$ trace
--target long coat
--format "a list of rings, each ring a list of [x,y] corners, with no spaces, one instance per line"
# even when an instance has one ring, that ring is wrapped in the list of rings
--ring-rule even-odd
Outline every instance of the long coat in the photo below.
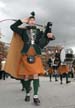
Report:
[[[12,76],[16,78],[24,78],[24,74],[22,73],[22,74],[18,74],[17,72],[17,68],[19,65],[21,58],[22,54],[26,54],[26,53],[28,50],[30,46],[27,46],[28,38],[28,37],[24,29],[19,28],[17,27],[23,23],[19,20],[17,22],[12,25],[11,24],[11,28],[14,32],[11,43],[8,53],[7,60],[6,59],[5,69],[4,70]],[[42,54],[41,53],[41,48],[42,48],[46,45],[47,45],[50,39],[47,38],[46,35],[40,36],[41,35],[37,35],[36,40],[36,45],[34,47],[35,50],[38,55]],[[21,64],[20,68],[21,72],[23,72],[24,71],[23,64]],[[40,40],[42,41],[39,41]]]

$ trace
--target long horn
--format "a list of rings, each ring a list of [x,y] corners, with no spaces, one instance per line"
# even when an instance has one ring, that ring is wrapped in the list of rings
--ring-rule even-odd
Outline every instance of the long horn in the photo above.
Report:
[[[1,23],[5,21],[17,21],[17,19],[2,19],[4,20],[0,20],[0,24]],[[34,24],[37,26],[41,27],[46,28],[46,26],[38,24]]]
[[[17,19],[2,19],[4,20],[0,20],[0,23],[6,21],[10,20],[11,21],[17,21]]]
[[[1,23],[5,21],[17,21],[17,19],[2,19],[4,20],[0,20],[0,24]],[[39,24],[34,24],[37,26],[46,28],[44,27],[47,27]]]

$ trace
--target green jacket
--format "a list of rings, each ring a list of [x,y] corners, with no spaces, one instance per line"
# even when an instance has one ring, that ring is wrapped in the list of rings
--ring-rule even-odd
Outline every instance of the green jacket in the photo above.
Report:
[[[27,26],[26,29],[17,27],[20,26],[22,24],[21,20],[19,20],[17,21],[9,27],[15,32],[19,34],[24,42],[25,43],[21,52],[22,54],[26,54],[28,51],[31,45],[30,46],[29,40],[28,33],[27,35],[27,30],[28,30],[31,28]],[[35,44],[33,46],[36,52],[36,54],[40,55],[41,53],[41,49],[43,49],[45,45],[46,46],[47,45],[50,39],[48,39],[46,35],[48,34],[43,33],[43,32],[36,28],[35,31],[36,29],[36,35]]]

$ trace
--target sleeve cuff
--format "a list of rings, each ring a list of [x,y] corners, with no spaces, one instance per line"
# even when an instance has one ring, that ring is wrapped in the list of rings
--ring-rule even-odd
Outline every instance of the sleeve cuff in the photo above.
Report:
[[[19,25],[23,23],[22,22],[19,18],[19,20],[17,20],[17,22]]]

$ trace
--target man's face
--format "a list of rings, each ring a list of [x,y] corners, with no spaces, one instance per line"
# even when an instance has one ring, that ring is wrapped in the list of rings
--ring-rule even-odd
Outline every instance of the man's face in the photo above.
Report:
[[[34,26],[36,22],[34,18],[30,18],[32,19],[29,19],[28,23],[30,26]]]

